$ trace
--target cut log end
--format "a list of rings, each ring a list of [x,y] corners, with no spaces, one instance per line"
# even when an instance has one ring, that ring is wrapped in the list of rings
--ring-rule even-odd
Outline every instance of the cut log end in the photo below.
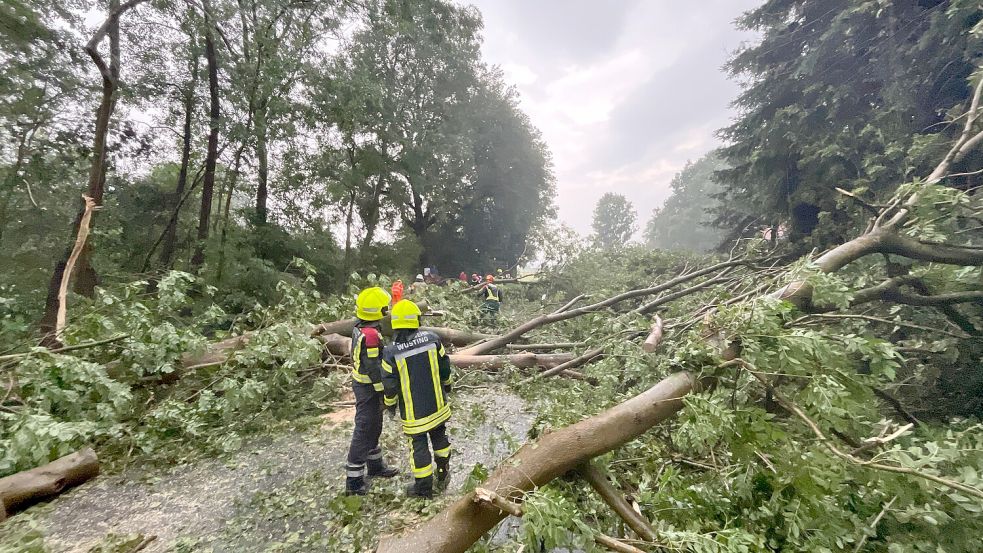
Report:
[[[656,351],[663,337],[664,329],[664,321],[656,314],[655,320],[647,337],[642,346],[643,351],[647,353],[652,353]]]
[[[58,495],[68,489],[83,483],[99,474],[99,463],[95,452],[90,447],[79,451],[58,459],[46,465],[11,475],[0,479],[0,515],[9,514],[27,507],[35,503]]]

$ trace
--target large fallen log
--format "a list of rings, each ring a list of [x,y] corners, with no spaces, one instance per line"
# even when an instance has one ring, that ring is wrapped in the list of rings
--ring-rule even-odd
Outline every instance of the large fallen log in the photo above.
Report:
[[[596,348],[586,352],[578,357],[572,357],[565,362],[536,375],[527,378],[519,383],[520,387],[540,377],[544,378],[560,374],[567,375],[572,369],[580,367],[593,361],[600,358],[603,353],[603,348]]]
[[[497,468],[480,487],[513,502],[521,502],[525,493],[576,468],[594,457],[612,450],[639,436],[681,409],[683,397],[698,387],[697,379],[685,372],[669,376],[645,392],[594,416],[564,428],[545,434],[535,441],[526,444]],[[425,551],[429,553],[462,553],[506,516],[501,510],[485,508],[476,502],[473,491],[452,504],[426,523],[413,528],[403,535],[384,537],[377,549],[377,553],[401,553],[407,551]]]
[[[203,352],[185,354],[181,359],[182,371],[175,371],[164,377],[165,382],[173,382],[180,378],[181,372],[198,368],[220,364],[228,361],[233,353],[245,347],[251,338],[253,332],[247,332],[240,335],[210,344]],[[458,346],[464,346],[480,340],[486,340],[496,338],[497,336],[442,327],[424,327],[424,329],[435,333],[447,344]],[[313,337],[338,335],[343,336],[350,336],[355,324],[355,319],[347,319],[316,325],[306,330]],[[391,335],[392,331],[388,316],[384,321],[383,329],[385,335]],[[421,301],[420,305],[426,308],[426,303]]]
[[[499,369],[509,365],[519,368],[528,368],[539,367],[549,369],[554,368],[573,359],[574,355],[569,353],[547,354],[526,353],[520,353],[497,355],[482,355],[450,354],[450,359],[454,367],[463,368]]]
[[[502,369],[509,365],[519,368],[529,368],[538,367],[544,369],[552,369],[574,359],[574,355],[569,353],[551,354],[520,353],[501,355],[466,355],[450,353],[449,357],[454,368],[469,369]],[[337,357],[348,357],[351,353],[351,339],[338,334],[331,334],[318,337],[328,352]],[[565,375],[575,378],[585,378],[578,373]]]
[[[99,474],[99,465],[97,456],[90,447],[60,458],[46,465],[11,475],[0,479],[0,513],[10,514],[42,500],[56,496],[69,488],[85,482]]]

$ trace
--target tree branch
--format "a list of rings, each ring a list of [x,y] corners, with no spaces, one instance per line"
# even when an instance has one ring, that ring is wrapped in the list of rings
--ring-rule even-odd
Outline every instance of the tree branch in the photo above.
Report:
[[[601,469],[590,461],[577,468],[578,475],[588,482],[593,489],[638,536],[647,541],[654,541],[657,536],[650,523],[640,513],[636,512],[620,492],[616,490]]]
[[[86,45],[85,50],[93,61],[97,66],[103,78],[115,88],[116,84],[116,78],[112,71],[98,51],[99,44],[105,37],[114,23],[118,20],[121,15],[125,12],[141,3],[148,1],[146,0],[129,0],[109,13],[106,19]]]
[[[744,366],[754,378],[772,392],[773,398],[787,410],[793,413],[805,423],[828,450],[836,456],[855,465],[881,471],[908,475],[933,482],[941,485],[970,495],[979,499],[983,499],[983,491],[948,479],[907,467],[886,464],[860,459],[837,448],[825,435],[814,421],[803,412],[798,406],[775,389],[757,370],[753,365],[742,360],[735,360]]]

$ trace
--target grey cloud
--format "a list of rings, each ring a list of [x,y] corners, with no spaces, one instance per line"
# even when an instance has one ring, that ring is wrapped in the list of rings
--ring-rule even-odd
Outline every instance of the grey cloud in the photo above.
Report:
[[[533,65],[548,69],[558,63],[584,63],[603,56],[614,48],[633,10],[642,0],[628,0],[613,2],[598,2],[594,0],[563,0],[541,1],[477,0],[473,3],[479,7],[486,19],[486,34],[497,33],[515,33]]]
[[[699,129],[711,123],[724,124],[730,113],[729,103],[740,89],[719,70],[728,53],[718,42],[714,41],[677,60],[672,66],[658,72],[647,82],[636,90],[614,110],[609,121],[607,143],[597,151],[599,155],[588,161],[604,167],[611,167],[636,161],[652,152],[662,151],[669,156],[674,147],[694,128]]]

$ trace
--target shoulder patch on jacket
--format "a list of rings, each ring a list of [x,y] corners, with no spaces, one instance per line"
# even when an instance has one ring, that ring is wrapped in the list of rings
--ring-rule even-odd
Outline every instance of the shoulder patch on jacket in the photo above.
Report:
[[[366,347],[374,348],[378,347],[381,343],[381,339],[377,329],[370,327],[365,327],[361,329],[361,331],[364,337],[364,343]]]

